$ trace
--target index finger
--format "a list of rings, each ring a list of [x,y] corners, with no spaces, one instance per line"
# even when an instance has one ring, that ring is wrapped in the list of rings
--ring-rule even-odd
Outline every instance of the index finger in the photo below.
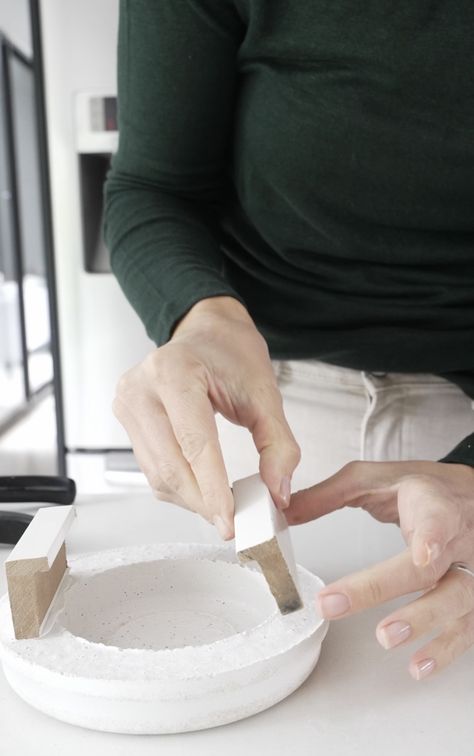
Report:
[[[433,586],[449,568],[450,558],[445,554],[435,562],[423,567],[414,566],[410,550],[406,550],[396,556],[336,581],[324,588],[318,595],[320,612],[326,619],[334,619],[350,615],[386,602],[398,597],[421,590],[425,590]]]
[[[172,429],[185,459],[190,466],[196,479],[202,497],[204,508],[203,514],[209,521],[214,523],[223,537],[230,540],[234,534],[233,516],[234,503],[219,442],[218,433],[213,409],[205,388],[198,382],[192,385],[175,384],[172,388],[168,386],[160,386],[160,398],[166,410]]]
[[[322,516],[346,506],[357,506],[365,504],[370,498],[379,495],[391,493],[395,495],[397,488],[403,479],[410,475],[425,473],[429,474],[435,463],[429,462],[385,462],[353,461],[348,463],[331,476],[308,488],[293,494],[291,498],[290,506],[285,512],[289,524],[296,525]]]

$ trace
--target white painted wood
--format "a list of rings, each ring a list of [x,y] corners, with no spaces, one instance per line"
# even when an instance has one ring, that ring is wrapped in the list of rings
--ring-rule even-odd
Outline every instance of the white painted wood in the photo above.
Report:
[[[259,543],[263,543],[270,540],[279,533],[285,531],[288,527],[284,516],[275,505],[268,489],[258,473],[234,482],[232,487],[235,505],[235,543],[237,551],[242,551]]]
[[[51,567],[65,539],[66,534],[75,518],[75,509],[73,504],[68,506],[60,506],[44,507],[38,510],[30,524],[21,538],[13,549],[6,561],[6,564],[33,559],[45,559],[48,567]]]

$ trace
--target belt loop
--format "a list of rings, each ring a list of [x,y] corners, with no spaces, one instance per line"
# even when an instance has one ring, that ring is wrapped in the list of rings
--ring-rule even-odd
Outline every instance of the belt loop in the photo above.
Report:
[[[366,390],[367,403],[366,410],[361,423],[360,434],[360,459],[365,462],[366,454],[366,445],[368,425],[370,419],[374,413],[377,402],[377,393],[375,385],[371,378],[371,374],[361,370],[361,375],[362,381]]]

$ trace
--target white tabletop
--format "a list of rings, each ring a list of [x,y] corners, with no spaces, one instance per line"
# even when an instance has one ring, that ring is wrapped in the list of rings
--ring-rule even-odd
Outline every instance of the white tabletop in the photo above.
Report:
[[[285,701],[251,718],[215,729],[181,735],[153,736],[123,736],[90,731],[59,722],[31,708],[12,692],[0,670],[0,753],[12,756],[108,756],[176,755],[211,756],[222,753],[228,756],[284,755],[385,756],[438,755],[473,756],[474,654],[472,650],[449,669],[423,683],[413,682],[406,669],[412,647],[387,652],[381,649],[374,637],[374,626],[394,605],[387,606],[332,624],[323,645],[320,661],[307,682]],[[107,496],[78,499],[76,520],[67,542],[69,554],[140,542],[189,541],[218,542],[211,528],[183,510],[156,501],[148,494],[138,493],[130,496]],[[401,540],[394,527],[375,524],[363,512],[347,511],[293,531],[297,559],[327,581],[388,555],[400,548]],[[5,592],[5,580],[1,570],[0,593]],[[0,550],[1,561],[8,555],[8,548]]]

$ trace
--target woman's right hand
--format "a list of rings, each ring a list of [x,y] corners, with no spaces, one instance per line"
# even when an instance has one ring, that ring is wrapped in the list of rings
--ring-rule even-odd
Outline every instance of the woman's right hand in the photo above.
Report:
[[[281,399],[266,344],[243,305],[232,297],[217,297],[199,301],[179,323],[170,341],[147,356],[144,361],[124,374],[119,382],[113,410],[129,435],[137,461],[157,497],[180,505],[199,513],[215,525],[223,538],[233,538],[233,500],[219,443],[214,413],[219,412],[232,422],[249,428],[260,456],[260,473],[278,506],[284,509],[289,503],[291,477],[300,457],[299,449],[285,418]]]

